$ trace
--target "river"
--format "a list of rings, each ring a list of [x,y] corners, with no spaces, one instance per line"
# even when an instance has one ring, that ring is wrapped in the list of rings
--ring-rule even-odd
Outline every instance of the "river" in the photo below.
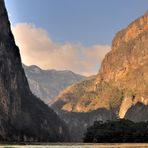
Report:
[[[71,143],[69,144],[47,144],[31,145],[0,145],[0,148],[148,148],[148,143],[144,143],[140,144],[140,143],[129,144],[125,143],[121,144],[74,144],[76,143],[72,144]]]

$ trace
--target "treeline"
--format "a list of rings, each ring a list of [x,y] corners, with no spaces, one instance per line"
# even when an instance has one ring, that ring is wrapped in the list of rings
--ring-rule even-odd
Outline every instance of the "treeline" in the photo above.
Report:
[[[143,122],[135,123],[131,121],[122,119],[120,119],[116,121],[106,121],[108,122],[95,121],[93,125],[87,128],[87,131],[84,135],[84,142],[95,143],[116,143],[133,142],[148,142],[148,122]]]

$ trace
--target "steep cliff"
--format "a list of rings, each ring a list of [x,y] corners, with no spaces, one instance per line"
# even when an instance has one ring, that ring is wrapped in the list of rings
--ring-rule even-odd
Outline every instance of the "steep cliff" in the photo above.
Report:
[[[0,0],[0,23],[1,21],[0,28],[0,141],[17,141],[15,142],[24,141],[64,141],[68,140],[68,131],[64,122],[60,120],[56,114],[41,101],[32,94],[29,88],[28,83],[23,70],[21,62],[19,50],[15,43],[13,36],[10,29],[10,25],[5,7],[4,0]]]
[[[98,75],[94,78],[69,87],[65,90],[57,97],[58,101],[53,104],[53,108],[59,112],[66,111],[67,113],[74,112],[89,112],[103,108],[108,110],[112,112],[115,118],[127,118],[134,121],[148,120],[148,114],[147,110],[148,100],[148,13],[145,13],[144,15],[133,22],[126,28],[118,32],[113,40],[112,46],[112,50],[106,55],[103,61],[100,69]],[[135,110],[136,112],[136,117],[135,114]]]

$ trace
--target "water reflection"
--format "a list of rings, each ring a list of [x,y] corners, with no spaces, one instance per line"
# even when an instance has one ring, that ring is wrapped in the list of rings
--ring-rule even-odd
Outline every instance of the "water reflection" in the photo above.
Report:
[[[44,145],[1,145],[0,148],[148,148],[148,143],[144,144],[52,144],[46,145],[48,144]]]

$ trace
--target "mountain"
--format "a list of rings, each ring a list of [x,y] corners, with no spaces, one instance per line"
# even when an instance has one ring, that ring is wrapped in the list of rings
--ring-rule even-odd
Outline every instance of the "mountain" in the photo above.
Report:
[[[78,116],[82,113],[90,114],[95,110],[104,109],[111,113],[110,119],[122,118],[129,119],[133,121],[143,121],[148,120],[148,57],[148,12],[145,14],[117,33],[112,43],[112,48],[110,52],[106,55],[103,61],[99,72],[95,78],[78,83],[67,88],[62,92],[58,95],[57,100],[51,107],[67,122],[72,134],[72,130],[77,130],[77,128],[71,129],[72,125],[71,126],[70,118],[66,119],[69,113],[69,116],[74,112],[78,114]],[[86,127],[82,125],[83,131],[81,133],[81,137],[85,131]],[[76,119],[73,124],[79,125]],[[76,135],[73,135],[73,140],[76,140]],[[102,115],[98,113],[98,117]],[[94,118],[92,114],[92,122]],[[106,120],[109,119],[106,115]],[[81,119],[83,122],[84,120],[82,117]]]
[[[50,141],[54,142],[57,141],[65,141],[69,140],[69,135],[68,130],[64,122],[57,116],[55,112],[46,105],[39,99],[32,94],[29,87],[24,71],[22,67],[19,49],[16,45],[10,28],[10,24],[6,10],[4,0],[0,0],[0,23],[1,21],[0,28],[0,141],[12,142],[31,141],[37,141],[35,142],[43,141],[41,142]]]
[[[47,70],[43,70],[37,66],[33,65],[31,66],[27,66],[23,65],[24,70],[28,80],[31,91],[38,97],[42,99],[46,104],[51,104],[51,102],[53,102],[55,97],[59,94],[59,92],[63,90],[68,86],[78,82],[86,79],[86,77],[78,74],[76,74],[70,71],[64,70],[65,71]]]

